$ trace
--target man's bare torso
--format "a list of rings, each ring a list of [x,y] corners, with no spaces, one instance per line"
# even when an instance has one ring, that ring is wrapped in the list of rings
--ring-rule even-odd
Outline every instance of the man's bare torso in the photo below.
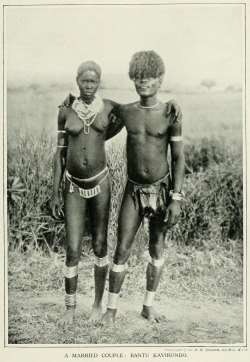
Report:
[[[170,132],[171,122],[173,119],[173,114],[166,116],[166,105],[160,102],[160,103],[157,107],[148,109],[140,108],[138,102],[122,106],[121,105],[120,114],[125,125],[127,132],[127,154],[128,176],[131,179],[136,182],[146,184],[152,183],[164,177],[169,171],[169,166],[167,160],[168,143]]]

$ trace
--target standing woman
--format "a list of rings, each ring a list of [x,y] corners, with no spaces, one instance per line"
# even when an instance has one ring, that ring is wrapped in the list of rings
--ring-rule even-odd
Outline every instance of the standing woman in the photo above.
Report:
[[[96,93],[100,83],[101,69],[99,65],[92,61],[83,62],[78,68],[76,80],[80,91],[80,97],[76,98],[70,107],[60,107],[58,118],[58,145],[54,160],[54,181],[52,198],[51,202],[52,214],[57,220],[60,216],[61,212],[59,197],[59,189],[64,171],[66,176],[66,183],[64,193],[66,238],[67,242],[65,273],[65,287],[66,293],[65,297],[66,311],[64,321],[64,327],[72,324],[76,305],[76,295],[78,272],[78,265],[81,253],[81,244],[85,230],[87,206],[89,207],[94,258],[95,298],[90,320],[95,321],[102,316],[102,299],[108,267],[107,242],[107,233],[110,202],[110,188],[109,171],[106,165],[106,161],[104,145],[106,138],[106,132],[108,124],[108,115],[117,103],[107,100],[102,100]]]
[[[92,239],[92,244],[94,255],[94,268],[95,298],[90,318],[94,322],[102,317],[102,300],[108,268],[107,236],[110,201],[110,187],[109,170],[106,165],[105,146],[105,141],[118,133],[123,127],[123,123],[118,119],[110,118],[111,112],[115,115],[118,104],[110,100],[100,98],[96,93],[100,83],[101,69],[99,65],[92,61],[85,61],[78,67],[76,80],[80,91],[80,96],[73,101],[68,107],[64,106],[60,107],[58,118],[58,144],[54,159],[54,182],[51,202],[52,216],[58,220],[62,214],[59,198],[59,188],[65,171],[66,181],[64,193],[66,238],[67,242],[65,270],[65,297],[66,311],[63,323],[64,327],[71,325],[75,314],[78,271],[78,265],[81,253],[81,245],[85,229],[87,207],[89,210]],[[168,113],[172,106],[181,118],[181,109],[173,102],[168,103]]]

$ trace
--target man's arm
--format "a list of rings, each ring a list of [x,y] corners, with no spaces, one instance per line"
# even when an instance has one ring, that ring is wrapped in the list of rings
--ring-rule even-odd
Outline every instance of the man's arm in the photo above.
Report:
[[[76,98],[77,97],[73,96],[70,92],[69,94],[65,100],[58,106],[59,108],[64,107],[68,107],[73,103]]]
[[[122,118],[122,114],[121,105],[120,105],[116,103],[113,108],[109,114],[109,124],[106,133],[106,140],[107,140],[115,136],[121,131],[124,126],[124,122]]]
[[[183,183],[184,179],[185,167],[185,160],[183,147],[182,132],[182,124],[176,120],[175,119],[171,127],[170,143],[171,153],[171,163],[172,179],[173,191],[176,192],[181,192],[182,190]]]
[[[65,109],[60,108],[58,118],[58,132],[57,149],[54,156],[53,165],[53,189],[51,201],[51,205],[52,215],[55,219],[59,219],[63,216],[62,211],[60,205],[59,191],[63,175],[65,168],[65,162],[67,154],[68,138],[67,134],[64,128],[65,124]]]
[[[175,225],[178,221],[180,214],[181,209],[180,208],[180,204],[182,196],[181,191],[182,193],[182,188],[184,180],[185,168],[185,160],[183,147],[182,134],[182,124],[175,119],[171,126],[170,139],[169,138],[170,143],[171,153],[171,163],[172,185],[172,199],[167,209],[167,212],[165,220],[167,223],[168,229]]]

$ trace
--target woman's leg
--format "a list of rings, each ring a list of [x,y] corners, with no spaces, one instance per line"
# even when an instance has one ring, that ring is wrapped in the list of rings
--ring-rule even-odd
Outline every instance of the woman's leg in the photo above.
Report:
[[[80,196],[76,186],[73,193],[69,193],[69,180],[66,181],[65,200],[65,216],[66,238],[66,254],[65,277],[65,288],[66,294],[65,298],[66,304],[66,310],[64,322],[64,327],[72,324],[75,311],[77,282],[78,276],[78,265],[81,253],[82,239],[84,235],[86,214],[86,208],[87,204],[86,199]]]
[[[105,285],[108,269],[107,237],[110,205],[110,185],[109,176],[100,184],[101,192],[97,195],[89,200],[89,206],[92,236],[92,244],[94,255],[94,269],[95,291],[95,298],[93,307],[92,312],[90,317],[90,321],[94,322],[102,317],[102,301]]]

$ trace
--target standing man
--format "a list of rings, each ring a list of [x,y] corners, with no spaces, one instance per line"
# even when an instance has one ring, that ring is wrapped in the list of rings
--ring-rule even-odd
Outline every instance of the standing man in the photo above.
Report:
[[[129,76],[134,82],[136,90],[140,97],[139,102],[121,106],[117,115],[124,124],[127,131],[127,163],[128,177],[119,215],[118,226],[118,240],[112,267],[109,274],[109,293],[108,308],[103,318],[103,323],[109,324],[114,322],[117,311],[117,306],[119,295],[125,276],[125,266],[130,254],[135,236],[144,217],[149,217],[149,251],[150,257],[146,274],[146,290],[141,315],[151,322],[161,322],[166,318],[160,315],[153,309],[152,304],[164,266],[164,242],[167,230],[176,224],[180,215],[180,204],[182,197],[182,189],[185,163],[182,139],[182,126],[173,113],[167,114],[165,104],[159,101],[157,97],[165,71],[164,63],[158,54],[153,51],[142,51],[134,54],[130,63]],[[170,145],[171,155],[171,170],[167,160],[168,145]]]

